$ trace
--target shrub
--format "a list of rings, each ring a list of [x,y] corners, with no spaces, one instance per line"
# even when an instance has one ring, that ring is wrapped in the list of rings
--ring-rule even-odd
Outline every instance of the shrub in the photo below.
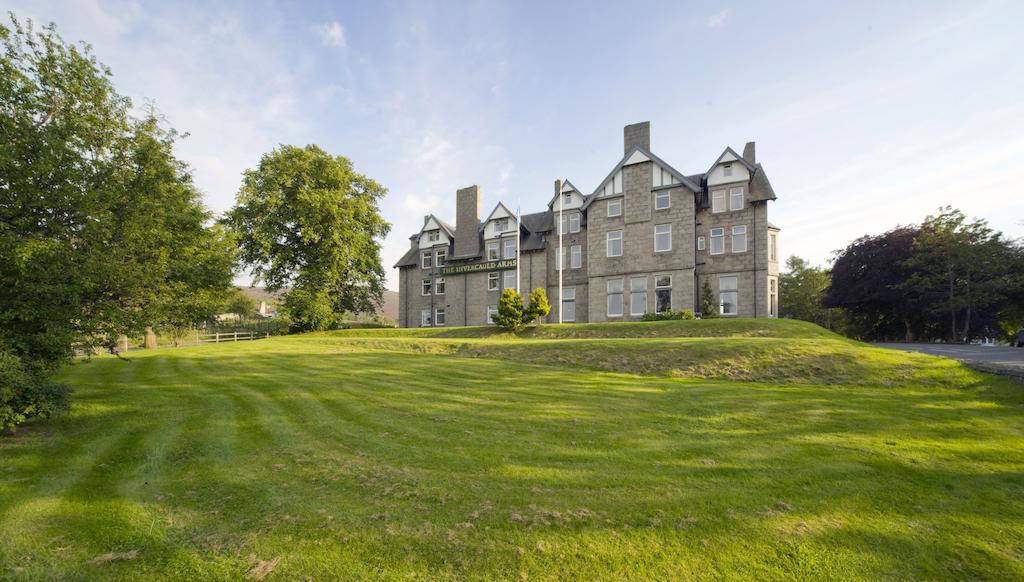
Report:
[[[692,320],[696,319],[694,312],[690,310],[685,309],[679,311],[667,310],[660,313],[645,313],[643,317],[643,321],[654,321],[677,320]]]
[[[67,410],[69,406],[70,388],[51,380],[42,366],[29,363],[8,350],[0,348],[0,431],[12,431],[15,426],[35,417],[49,417]]]
[[[714,293],[708,280],[705,278],[701,291],[701,318],[706,319],[715,318],[719,317],[719,308]]]
[[[522,329],[525,324],[524,321],[525,311],[521,295],[514,289],[508,288],[503,291],[500,297],[498,307],[498,313],[492,316],[494,323],[509,331],[516,332]]]
[[[329,295],[326,291],[302,288],[293,288],[285,297],[282,309],[283,314],[289,322],[289,329],[293,332],[322,331],[330,329],[338,322],[338,314],[334,309]]]
[[[524,324],[528,324],[542,317],[546,317],[550,312],[550,306],[544,289],[538,287],[531,292],[529,298],[529,303],[524,316]]]

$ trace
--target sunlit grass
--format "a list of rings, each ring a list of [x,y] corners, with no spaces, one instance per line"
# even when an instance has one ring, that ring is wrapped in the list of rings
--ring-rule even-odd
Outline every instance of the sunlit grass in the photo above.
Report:
[[[76,388],[74,412],[57,420],[29,425],[12,438],[0,439],[0,578],[237,578],[270,570],[270,578],[526,578],[1001,579],[1024,578],[1024,399],[1020,387],[937,358],[877,350],[818,331],[799,337],[794,326],[780,328],[789,338],[771,338],[743,321],[716,327],[702,340],[698,328],[662,328],[658,337],[560,339],[536,331],[531,338],[417,338],[403,332],[322,334],[133,354],[129,363],[105,357],[73,365],[63,376]]]

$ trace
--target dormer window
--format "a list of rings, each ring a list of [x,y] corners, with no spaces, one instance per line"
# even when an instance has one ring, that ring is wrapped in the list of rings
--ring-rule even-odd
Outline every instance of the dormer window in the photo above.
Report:
[[[494,220],[494,227],[497,232],[504,232],[509,230],[509,222],[508,218],[502,218]]]
[[[733,175],[732,170],[732,165],[730,164],[725,164],[723,167],[723,175],[726,177],[730,177]]]
[[[439,231],[437,230],[432,230],[427,233],[428,237],[428,241],[432,243],[440,241],[439,240]]]
[[[572,201],[572,195],[569,193],[567,193],[563,195],[563,204],[566,205],[570,205]]]

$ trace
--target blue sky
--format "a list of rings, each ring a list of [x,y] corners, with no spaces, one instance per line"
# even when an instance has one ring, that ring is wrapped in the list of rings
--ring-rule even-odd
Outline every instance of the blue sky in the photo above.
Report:
[[[364,2],[355,3],[15,1],[6,3],[18,16],[56,24],[67,40],[87,40],[114,73],[116,86],[138,104],[152,99],[174,127],[190,134],[177,151],[191,166],[210,207],[220,213],[231,206],[242,172],[279,143],[314,144],[352,159],[357,169],[390,188],[381,208],[394,229],[383,245],[383,260],[389,268],[408,247],[408,239],[429,211],[453,222],[455,189],[475,183],[483,187],[485,214],[500,199],[527,212],[543,209],[556,178],[568,178],[588,194],[622,156],[622,125],[648,119],[652,124],[652,151],[684,173],[704,172],[726,146],[738,149],[751,139],[779,198],[771,209],[771,220],[782,228],[781,250],[821,264],[855,237],[919,219],[949,203],[1015,237],[1024,235],[1024,76],[1021,2],[690,3]]]

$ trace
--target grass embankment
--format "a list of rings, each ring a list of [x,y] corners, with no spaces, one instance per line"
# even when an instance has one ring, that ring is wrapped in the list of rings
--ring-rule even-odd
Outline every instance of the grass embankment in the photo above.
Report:
[[[1024,398],[1019,386],[933,358],[893,352],[894,361],[863,353],[878,364],[923,369],[929,360],[943,379],[925,386],[916,380],[819,385],[811,374],[799,385],[629,375],[550,365],[530,354],[523,360],[472,358],[360,346],[344,332],[135,354],[129,363],[106,357],[73,366],[63,376],[78,389],[72,415],[27,427],[13,438],[0,439],[0,578],[235,578],[266,573],[279,579],[445,577],[855,579],[1024,578]],[[473,344],[538,349],[633,345],[621,339],[553,341],[490,338]],[[665,350],[659,343],[699,339],[635,339],[653,353]],[[712,346],[773,338],[728,337],[702,340]],[[869,348],[818,334],[856,351]]]

